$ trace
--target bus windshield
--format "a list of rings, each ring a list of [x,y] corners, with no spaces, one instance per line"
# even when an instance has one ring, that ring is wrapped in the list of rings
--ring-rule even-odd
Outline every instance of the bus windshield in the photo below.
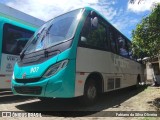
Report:
[[[53,19],[47,22],[41,27],[40,28],[34,35],[30,40],[26,46],[25,49],[26,47],[25,53],[29,53],[45,49],[47,48],[63,42],[72,38],[77,25],[80,17],[78,17],[82,14],[82,10],[80,9],[78,9],[71,12],[64,14]]]

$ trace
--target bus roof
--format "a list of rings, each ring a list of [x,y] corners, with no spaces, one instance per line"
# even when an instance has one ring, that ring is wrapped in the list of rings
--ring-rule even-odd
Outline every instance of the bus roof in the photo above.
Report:
[[[10,19],[18,22],[23,23],[30,26],[35,27],[39,27],[44,24],[44,21],[43,21],[39,19],[24,13],[13,8],[7,6],[3,4],[0,4],[0,16],[2,16],[2,17]]]
[[[33,31],[34,31],[39,27],[37,26],[32,26],[27,24],[23,22],[16,21],[5,17],[0,16],[0,24],[3,24],[1,25],[8,23],[8,24],[12,24],[12,25],[20,27],[26,29]]]

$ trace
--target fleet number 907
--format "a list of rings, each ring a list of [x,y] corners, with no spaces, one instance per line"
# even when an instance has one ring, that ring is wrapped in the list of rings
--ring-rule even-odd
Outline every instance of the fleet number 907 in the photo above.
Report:
[[[38,72],[39,68],[40,67],[33,67],[30,69],[30,73],[34,73]]]

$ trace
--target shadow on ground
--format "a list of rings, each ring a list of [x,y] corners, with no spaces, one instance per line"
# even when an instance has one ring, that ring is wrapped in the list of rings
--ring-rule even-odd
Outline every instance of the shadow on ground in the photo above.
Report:
[[[12,91],[7,89],[8,90],[0,90],[0,104],[5,104],[12,103],[21,102],[31,99],[33,99],[33,97],[27,97],[23,96],[13,95]]]
[[[127,100],[143,91],[148,87],[146,86],[144,86],[137,89],[130,88],[126,88],[121,90],[109,92],[104,94],[99,97],[99,99],[95,105],[89,107],[79,104],[78,99],[80,98],[64,99],[55,99],[51,101],[45,102],[37,101],[29,103],[25,103],[20,105],[15,106],[20,110],[22,110],[28,112],[38,112],[42,113],[43,116],[47,116],[72,117],[92,116],[98,116],[98,114],[104,114],[100,111],[102,111],[108,108],[117,108],[122,105],[120,104]]]
[[[151,103],[156,107],[157,111],[159,111],[160,113],[160,98],[158,98],[154,99],[155,100]]]

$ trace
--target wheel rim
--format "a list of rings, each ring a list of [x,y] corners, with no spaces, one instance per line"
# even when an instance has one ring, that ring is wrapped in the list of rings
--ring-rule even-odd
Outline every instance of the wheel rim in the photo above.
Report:
[[[88,88],[87,95],[89,99],[94,99],[96,97],[97,91],[95,86],[91,86]]]

